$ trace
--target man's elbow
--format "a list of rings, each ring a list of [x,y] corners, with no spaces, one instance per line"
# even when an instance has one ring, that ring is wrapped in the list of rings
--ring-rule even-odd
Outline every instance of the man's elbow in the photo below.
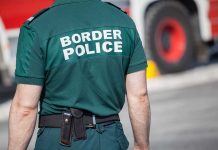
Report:
[[[137,94],[133,94],[132,96],[129,96],[131,100],[132,99],[136,101],[134,102],[143,103],[148,103],[149,101],[147,92],[141,92]]]
[[[146,105],[146,108],[149,107],[150,103],[149,101],[148,94],[146,93],[142,93],[140,94],[135,95],[135,94],[130,95],[130,93],[127,97],[128,101],[128,105],[131,107],[145,107]]]
[[[12,103],[12,107],[11,105],[12,109],[12,112],[15,113],[20,116],[25,117],[35,115],[37,112],[37,106],[31,106],[23,104],[18,102],[19,103],[13,102]]]
[[[148,93],[146,92],[144,92],[140,94],[139,93],[138,98],[139,102],[145,103],[149,102],[148,95]]]
[[[35,108],[25,107],[21,107],[18,109],[18,113],[24,117],[28,116],[32,116],[36,115],[37,111],[37,109]]]

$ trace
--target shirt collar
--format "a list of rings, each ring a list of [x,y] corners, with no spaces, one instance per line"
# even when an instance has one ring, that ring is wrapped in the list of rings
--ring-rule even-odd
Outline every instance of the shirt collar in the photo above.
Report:
[[[53,6],[64,4],[69,3],[71,3],[78,2],[76,3],[81,2],[96,1],[101,1],[99,0],[55,0],[55,3],[54,1]]]

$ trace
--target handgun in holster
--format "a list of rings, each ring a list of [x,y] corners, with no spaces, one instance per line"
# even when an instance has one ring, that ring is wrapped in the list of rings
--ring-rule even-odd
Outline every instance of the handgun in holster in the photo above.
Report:
[[[60,144],[64,145],[65,146],[71,146],[72,140],[72,138],[79,140],[85,139],[86,137],[86,130],[85,126],[83,122],[83,111],[78,109],[75,109],[71,108],[70,110],[63,113],[62,116],[63,116],[62,118],[61,135]]]
[[[78,109],[75,109],[71,108],[70,110],[73,117],[73,137],[75,137],[75,139],[80,140],[86,139],[86,130],[85,125],[83,121],[83,111]]]

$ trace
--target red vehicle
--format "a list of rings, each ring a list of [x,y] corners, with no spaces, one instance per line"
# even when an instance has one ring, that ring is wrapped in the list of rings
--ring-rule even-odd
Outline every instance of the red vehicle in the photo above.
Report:
[[[50,0],[1,0],[0,3],[0,103],[4,102],[4,100],[6,100],[10,99],[13,94],[15,90],[15,87],[13,83],[13,79],[15,66],[15,59],[18,35],[19,35],[19,29],[22,24],[31,16],[40,10],[45,7],[47,7],[54,1]]]

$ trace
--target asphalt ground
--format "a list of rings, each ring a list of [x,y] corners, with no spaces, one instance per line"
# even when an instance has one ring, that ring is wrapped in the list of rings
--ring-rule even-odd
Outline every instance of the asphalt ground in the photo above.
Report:
[[[151,135],[151,144],[152,150],[218,150],[218,114],[218,95],[217,91],[218,85],[218,81],[214,81],[216,82],[205,83],[198,85],[188,87],[175,90],[164,91],[155,93],[150,95],[151,101],[152,116]]]
[[[150,135],[151,150],[218,150],[218,100],[218,64],[215,63],[208,66],[199,67],[182,73],[163,76],[148,81],[149,96],[150,98],[152,119],[151,122],[151,137]],[[7,121],[10,102],[9,101],[3,103],[0,107],[1,114],[0,119],[0,150],[6,150],[7,144]],[[120,115],[121,115],[123,126],[127,137],[130,142],[129,150],[133,149],[133,138],[130,123],[128,117],[127,105],[125,104],[124,108]],[[35,134],[28,149],[31,150],[34,148]]]

